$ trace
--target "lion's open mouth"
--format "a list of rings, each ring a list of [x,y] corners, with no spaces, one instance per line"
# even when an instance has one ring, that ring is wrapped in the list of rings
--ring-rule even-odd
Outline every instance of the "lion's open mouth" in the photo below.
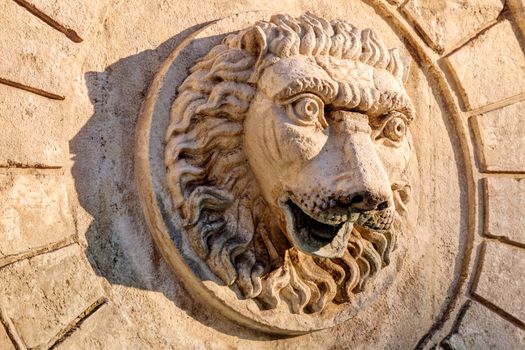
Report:
[[[347,248],[348,240],[352,230],[353,224],[348,220],[348,216],[344,215],[331,215],[328,220],[326,215],[321,215],[314,217],[308,213],[290,199],[288,199],[280,204],[285,214],[287,234],[292,244],[302,251],[308,254],[323,257],[333,258],[342,256]]]
[[[308,236],[304,238],[311,238],[326,243],[331,242],[346,222],[343,222],[333,225],[323,223],[315,219],[299,208],[296,204],[289,200],[287,203],[293,214],[294,218],[294,227],[297,232],[302,235],[308,234]]]

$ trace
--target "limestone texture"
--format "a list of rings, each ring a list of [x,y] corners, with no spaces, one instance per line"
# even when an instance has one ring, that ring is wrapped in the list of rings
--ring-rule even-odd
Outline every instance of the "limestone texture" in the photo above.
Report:
[[[60,68],[68,66],[68,61],[72,60],[79,49],[75,44],[61,33],[50,27],[37,17],[29,15],[25,9],[13,1],[3,1],[0,5],[0,20],[2,24],[2,34],[0,38],[0,46],[4,52],[0,66],[0,77],[15,82],[61,96],[67,93],[70,81]]]
[[[82,260],[81,250],[77,244],[68,247],[9,265],[0,270],[0,301],[5,308],[6,316],[11,319],[24,343],[30,348],[50,346],[66,331],[68,326],[87,309],[103,297],[103,292],[93,272],[88,269],[84,260]]]
[[[471,38],[485,27],[495,22],[500,13],[503,9],[504,1],[500,0],[472,0],[466,1],[444,0],[410,0],[403,5],[402,10],[405,14],[414,24],[423,36],[428,45],[439,52],[447,51],[463,41]]]
[[[523,49],[524,10],[522,0],[496,1],[337,0],[143,1],[135,0],[8,0],[0,2],[0,287],[0,349],[273,349],[370,350],[441,349],[523,349],[524,249],[522,209],[524,168],[523,149],[524,58]],[[198,295],[166,260],[160,248],[183,242],[191,254],[191,243],[174,216],[163,221],[174,233],[168,241],[156,242],[143,207],[137,170],[136,146],[138,134],[151,132],[150,152],[158,159],[156,171],[165,172],[166,132],[177,90],[199,58],[221,42],[223,33],[234,33],[276,13],[297,17],[307,12],[329,20],[347,20],[360,31],[341,39],[367,42],[362,59],[386,59],[378,36],[387,48],[397,48],[404,68],[400,79],[416,115],[408,126],[409,138],[403,147],[390,149],[398,156],[384,157],[377,139],[360,139],[361,143],[372,142],[381,159],[362,165],[370,170],[380,164],[388,179],[399,166],[389,163],[392,158],[411,163],[405,178],[410,185],[400,198],[408,215],[388,265],[373,260],[381,268],[351,300],[360,311],[348,320],[329,318],[338,304],[327,302],[321,314],[335,326],[286,338],[244,325],[207,302],[210,295]],[[386,75],[341,64],[312,58],[308,67],[319,65],[332,81],[360,72],[357,80],[370,82],[366,102],[376,99],[375,87],[400,91]],[[201,276],[207,290],[214,292],[252,314],[271,313],[252,299],[250,304],[236,285],[228,286],[211,272]],[[260,91],[256,100],[270,102],[276,109],[256,114],[263,117],[300,116],[301,106],[320,107],[321,91],[310,91],[312,100],[266,100]],[[291,287],[280,293],[279,309],[292,319],[274,318],[279,326],[301,324],[300,316],[317,320],[309,307],[296,314],[284,300],[316,300],[316,294],[297,294]],[[166,92],[155,105],[157,113],[165,113],[161,123],[146,128],[139,122],[149,93],[162,85]],[[367,107],[365,103],[358,109],[323,108],[328,124],[339,114],[350,128],[361,130],[353,118]],[[261,165],[258,174],[275,183],[302,173],[285,164],[280,171]],[[217,253],[205,262],[196,252],[177,266],[205,270],[209,264],[225,263]],[[212,100],[238,105],[241,90],[228,83],[229,99],[217,89]],[[252,32],[240,47],[253,53],[261,49],[260,33]],[[229,167],[214,170],[220,180],[244,181],[237,171]],[[270,81],[248,83],[275,89],[290,76],[269,73]],[[305,196],[321,191],[322,185],[303,178],[300,182]],[[234,226],[233,215],[246,215],[239,205],[239,214],[233,209],[228,230],[250,232],[249,225]],[[376,137],[393,136],[404,130],[398,120],[384,132]],[[171,213],[171,193],[149,199],[167,202],[160,213]],[[322,292],[344,294],[343,288],[324,288],[326,280],[312,283]],[[267,52],[293,50],[293,44],[277,41]],[[155,79],[175,55],[178,68],[165,71],[166,80]],[[212,128],[192,140],[203,141],[218,129]],[[252,117],[251,137],[259,137],[257,123]],[[334,268],[335,281],[351,271]],[[232,153],[216,158],[225,164],[234,158]],[[155,186],[168,186],[168,178],[160,176]],[[252,258],[245,255],[234,260],[235,266]],[[199,154],[187,154],[180,161],[193,161]],[[325,169],[341,168],[333,158]],[[370,297],[367,305],[356,298],[367,293]],[[350,144],[334,153],[352,153]],[[332,143],[336,131],[330,128],[326,134]],[[231,150],[246,150],[243,140]],[[264,163],[261,151],[251,161]],[[384,93],[379,100],[391,101],[394,96]],[[315,290],[311,284],[294,290]],[[279,143],[289,151],[294,143]],[[377,240],[367,252],[382,246]],[[294,274],[292,284],[305,279]],[[253,242],[259,249],[265,243],[258,239]],[[266,222],[279,222],[274,214]],[[253,275],[243,272],[245,282]],[[268,206],[265,198],[257,207]],[[246,128],[237,137],[244,140]],[[271,239],[289,239],[282,234]],[[270,190],[266,198],[277,196]],[[362,271],[368,266],[360,260]]]
[[[59,344],[56,348],[61,350],[70,349],[105,349],[109,350],[114,349],[142,349],[149,348],[152,346],[140,338],[140,330],[129,320],[124,317],[114,305],[103,305],[93,314],[86,321],[82,322],[78,329],[72,335]]]
[[[230,296],[228,288],[213,287],[212,291],[217,299],[239,314],[238,320],[272,332],[295,333],[313,330],[342,322],[355,314],[386,288],[385,274],[393,274],[389,259],[396,259],[393,244],[397,240],[400,252],[409,249],[401,240],[410,216],[414,222],[417,216],[406,207],[417,184],[416,174],[410,171],[417,161],[410,144],[412,138],[409,126],[418,115],[402,83],[410,68],[397,49],[389,48],[373,29],[358,29],[351,22],[339,20],[332,22],[312,14],[299,16],[275,15],[264,21],[252,21],[239,15],[240,29],[248,22],[249,27],[217,44],[212,40],[208,51],[181,84],[169,114],[157,111],[174,89],[171,81],[149,95],[138,125],[141,134],[137,146],[137,175],[146,215],[160,212],[149,199],[171,196],[171,202],[159,203],[159,207],[175,207],[176,227],[184,227],[182,235],[190,241],[190,249],[177,238],[178,232],[158,232],[164,218],[156,215],[147,219],[161,251],[181,277],[207,290],[206,281],[220,279],[225,284],[239,289],[245,300]],[[193,50],[192,44],[213,33],[229,33],[234,18],[216,22],[165,63],[164,67],[182,72],[185,68],[177,65],[178,58]],[[147,138],[160,132],[154,125],[148,134],[145,124],[164,125],[167,118],[165,158],[149,157],[151,140]],[[195,276],[183,271],[178,256],[188,257],[197,254],[210,271],[194,269]],[[167,187],[157,187],[144,180],[151,176],[152,180],[167,177]],[[315,38],[303,33],[315,32],[312,23],[324,23]],[[291,27],[295,30],[284,37],[273,33]],[[165,242],[170,236],[178,246],[176,252]],[[169,80],[162,75],[155,78],[161,81]]]
[[[484,179],[486,180],[485,189],[485,201],[486,205],[485,222],[485,234],[492,236],[501,237],[511,241],[524,244],[525,240],[525,179],[515,178],[489,178]],[[507,217],[506,213],[514,213],[511,217]]]
[[[66,186],[55,176],[49,176],[21,174],[0,174],[0,216],[0,265],[11,257],[40,248],[44,248],[50,245],[58,243],[72,237],[75,233],[72,214],[69,208]]]
[[[525,34],[525,1],[523,0],[509,0],[506,2],[510,12],[512,15],[516,23],[520,29],[522,34]]]
[[[63,27],[63,32],[70,40],[79,41],[88,36],[89,31],[96,17],[95,15],[101,5],[101,1],[96,0],[88,1],[79,1],[75,3],[62,0],[25,0],[21,3],[26,3],[28,7],[36,9],[37,11],[50,18],[55,22],[57,26]]]
[[[473,126],[476,132],[478,152],[482,168],[487,171],[518,172],[525,172],[525,113],[524,111],[525,105],[523,101],[473,117]]]
[[[522,272],[525,267],[525,252],[520,248],[510,245],[491,241],[486,244],[486,249],[476,285],[474,292],[477,296],[501,309],[522,322],[525,322],[525,304],[522,302],[525,297],[525,290],[522,288],[525,282],[525,277]]]
[[[10,350],[15,350],[15,348],[8,335],[6,330],[2,324],[0,324],[0,347],[1,349]]]
[[[0,84],[0,104],[2,108],[0,112],[0,126],[2,133],[0,140],[0,166],[19,165],[25,166],[56,167],[63,166],[66,161],[67,140],[63,136],[63,126],[65,114],[60,102],[36,95],[28,97],[26,92]]]
[[[510,349],[516,349],[525,347],[525,331],[516,326],[503,318],[494,314],[489,308],[477,303],[473,303],[468,305],[464,315],[461,320],[458,329],[443,342],[447,346],[446,349],[460,350],[477,349],[499,349],[503,350]],[[494,334],[498,335],[496,338]]]
[[[460,94],[466,108],[470,110],[485,106],[517,95],[525,91],[525,55],[519,40],[515,35],[512,23],[506,20],[490,28],[444,59],[451,72]]]

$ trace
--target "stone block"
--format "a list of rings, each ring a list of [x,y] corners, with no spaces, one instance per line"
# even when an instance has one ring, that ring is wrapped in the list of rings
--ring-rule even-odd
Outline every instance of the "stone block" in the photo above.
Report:
[[[74,235],[75,231],[71,213],[69,208],[66,187],[59,177],[52,176],[21,174],[0,174],[0,181],[0,234],[0,262],[5,258],[39,248],[45,247],[58,242]]]
[[[503,1],[499,0],[480,0],[460,1],[444,0],[440,1],[430,0],[409,0],[402,8],[403,13],[414,25],[427,44],[432,48],[438,52],[447,51],[464,40],[472,37],[478,32],[485,27],[496,20],[503,8]]]
[[[15,350],[15,348],[8,335],[6,330],[2,324],[0,322],[0,349],[5,350]]]
[[[50,17],[64,27],[75,31],[78,36],[83,39],[87,37],[93,24],[93,21],[96,17],[96,13],[100,5],[98,0],[72,2],[61,0],[27,0],[26,2]]]
[[[497,24],[444,59],[455,81],[462,99],[466,108],[471,110],[497,102],[507,98],[515,96],[525,91],[525,55],[517,38],[510,22],[505,20]]]
[[[41,255],[9,265],[0,270],[0,295],[1,301],[5,308],[7,316],[11,319],[21,338],[28,348],[32,348],[49,345],[59,335],[82,313],[102,297],[103,293],[98,281],[86,262],[85,258],[79,246],[75,244],[53,252]]]
[[[104,305],[82,323],[79,328],[56,347],[57,350],[76,349],[105,349],[109,350],[114,349],[144,349],[152,347],[144,342],[139,336],[139,331],[129,319],[122,316],[116,306],[111,304]]]
[[[62,101],[52,100],[11,87],[0,84],[0,130],[2,130],[2,137],[0,137],[0,166],[17,165],[32,166],[58,167],[63,165],[68,151],[66,141],[63,137],[63,123],[67,108]]]
[[[492,236],[503,237],[512,241],[525,244],[525,179],[507,178],[487,178],[485,181],[485,196],[484,200],[485,204],[485,234]]]
[[[525,322],[525,289],[525,275],[523,272],[525,269],[525,249],[497,242],[487,242],[486,248],[478,280],[475,286],[474,294],[489,302],[522,322]]]
[[[525,172],[525,100],[518,103],[477,116],[473,117],[473,125],[476,131],[477,135],[478,152],[480,159],[482,170],[486,171],[505,172]]]
[[[486,349],[499,349],[503,350],[512,349],[521,349],[525,348],[525,332],[479,303],[472,303],[464,315],[456,332],[449,337],[444,342],[445,348],[451,350]]]
[[[0,23],[2,23],[2,35],[0,35],[0,46],[2,50],[2,55],[0,67],[0,78],[11,80],[30,87],[41,89],[54,94],[63,95],[68,91],[72,77],[68,73],[74,65],[72,61],[80,46],[70,40],[60,32],[50,26],[13,1],[1,1],[0,6]]]

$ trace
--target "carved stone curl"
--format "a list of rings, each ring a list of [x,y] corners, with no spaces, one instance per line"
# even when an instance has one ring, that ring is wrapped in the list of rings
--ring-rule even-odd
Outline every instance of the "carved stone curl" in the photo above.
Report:
[[[343,20],[328,21],[310,13],[296,18],[286,15],[274,15],[267,21],[260,21],[239,32],[228,35],[192,66],[170,107],[170,119],[166,127],[164,157],[166,176],[163,185],[168,188],[172,207],[169,214],[178,226],[181,238],[170,237],[179,250],[188,249],[183,255],[188,256],[200,267],[191,270],[208,270],[236,294],[239,303],[250,303],[251,312],[263,314],[272,310],[300,316],[329,315],[332,310],[350,305],[358,311],[359,306],[351,302],[390,263],[392,251],[402,242],[406,204],[410,197],[409,161],[413,154],[409,126],[414,117],[412,105],[402,83],[408,68],[395,49],[389,49],[371,29],[360,30]],[[202,281],[211,277],[200,275]]]

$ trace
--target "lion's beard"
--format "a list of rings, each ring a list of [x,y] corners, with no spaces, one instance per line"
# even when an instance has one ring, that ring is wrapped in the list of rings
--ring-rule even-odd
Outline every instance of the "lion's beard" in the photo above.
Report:
[[[364,290],[366,283],[390,262],[390,253],[394,247],[395,235],[395,230],[380,232],[354,227],[348,245],[347,249],[342,257],[335,259],[315,257],[303,253],[295,248],[286,249],[282,264],[263,277],[261,293],[257,297],[263,307],[269,309],[278,307],[282,300],[287,303],[292,313],[313,313],[322,311],[330,302],[341,303],[350,301],[355,294]]]
[[[284,303],[292,313],[314,313],[322,311],[329,303],[342,303],[350,301],[355,294],[363,291],[368,281],[390,262],[390,254],[394,248],[397,235],[401,228],[400,216],[396,211],[392,225],[388,231],[375,231],[362,226],[354,225],[347,249],[341,258],[334,259],[314,257],[300,251],[290,245],[281,231],[278,239],[269,231],[271,215],[268,215],[268,209],[260,198],[245,196],[236,201],[215,189],[208,188],[208,191],[203,191],[197,205],[191,205],[187,207],[193,220],[186,226],[190,243],[193,249],[207,264],[211,271],[226,284],[238,290],[243,298],[256,300],[261,309],[272,309],[280,307]],[[367,216],[361,222],[371,219]],[[231,202],[221,204],[221,200]]]

